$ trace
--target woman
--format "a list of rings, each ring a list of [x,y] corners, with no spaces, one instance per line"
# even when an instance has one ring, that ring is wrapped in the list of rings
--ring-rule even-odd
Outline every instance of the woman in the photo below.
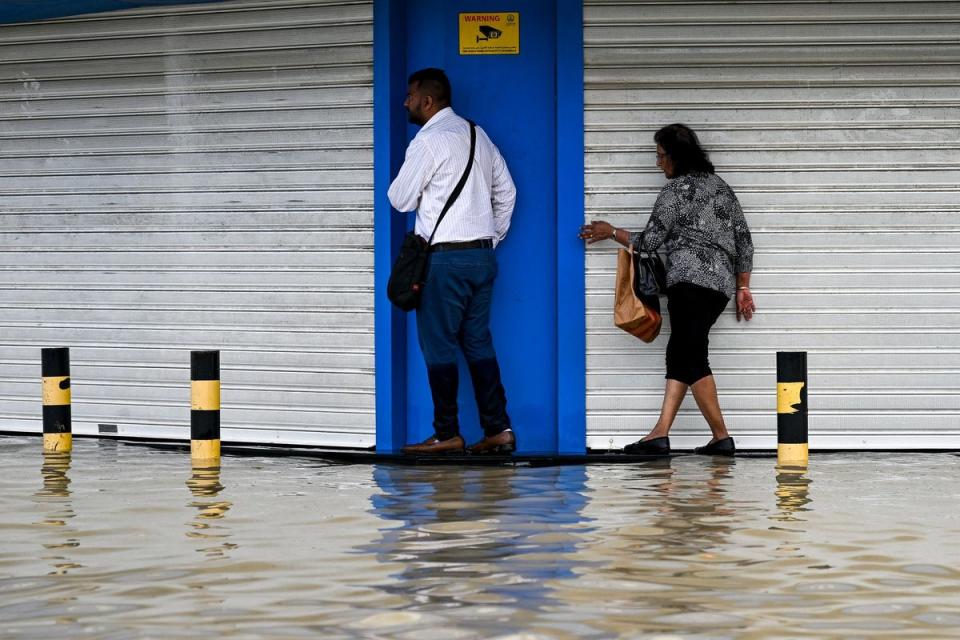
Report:
[[[689,387],[714,436],[706,445],[695,449],[695,453],[707,455],[735,455],[735,443],[727,431],[719,405],[715,381],[708,363],[708,331],[735,294],[737,319],[751,320],[755,308],[749,286],[753,249],[750,232],[734,192],[714,171],[714,167],[691,128],[675,123],[659,130],[654,137],[657,147],[657,164],[668,180],[660,193],[645,229],[641,234],[617,228],[604,221],[595,221],[581,228],[579,236],[590,244],[612,238],[622,245],[653,252],[663,245],[667,254],[667,294],[671,331],[666,352],[666,385],[659,419],[647,436],[623,448],[626,453],[670,453],[668,433]]]

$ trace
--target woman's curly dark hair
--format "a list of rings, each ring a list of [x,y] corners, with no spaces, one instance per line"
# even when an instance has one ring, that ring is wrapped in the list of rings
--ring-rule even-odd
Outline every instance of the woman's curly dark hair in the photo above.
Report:
[[[657,131],[654,137],[655,142],[662,147],[664,151],[670,158],[673,164],[675,177],[697,172],[715,174],[714,166],[709,159],[707,152],[703,150],[694,131],[685,125],[677,123],[666,126]]]

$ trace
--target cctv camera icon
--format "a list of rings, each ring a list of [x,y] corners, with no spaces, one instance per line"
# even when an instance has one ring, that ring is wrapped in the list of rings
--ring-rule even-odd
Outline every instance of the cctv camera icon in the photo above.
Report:
[[[483,25],[478,27],[482,35],[475,38],[477,42],[483,41],[487,41],[491,39],[497,39],[502,35],[502,31],[490,26]]]

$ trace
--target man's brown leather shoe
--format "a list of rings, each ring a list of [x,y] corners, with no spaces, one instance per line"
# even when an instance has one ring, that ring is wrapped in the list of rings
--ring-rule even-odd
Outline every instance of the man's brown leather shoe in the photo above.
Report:
[[[514,433],[508,429],[493,436],[487,437],[469,447],[469,453],[476,455],[510,454],[516,450],[516,439]]]
[[[402,448],[402,453],[409,455],[452,455],[464,453],[465,443],[463,439],[460,435],[444,440],[439,440],[435,435],[418,444],[408,445]]]

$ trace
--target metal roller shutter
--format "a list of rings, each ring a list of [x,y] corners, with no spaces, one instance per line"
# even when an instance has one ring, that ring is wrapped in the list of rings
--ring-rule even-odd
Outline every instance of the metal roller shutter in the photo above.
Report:
[[[189,350],[221,349],[224,440],[370,447],[374,443],[372,53],[372,1],[253,0],[103,14],[0,28],[0,291],[0,428],[39,431],[39,347],[71,347],[75,432],[97,432],[99,424],[115,424],[120,434],[189,437]]]
[[[711,357],[727,422],[742,447],[772,447],[775,443],[775,351],[809,351],[811,445],[818,447],[871,448],[956,447],[960,430],[960,152],[960,2],[730,2],[586,1],[585,6],[586,219],[601,218],[631,229],[642,228],[664,179],[655,166],[652,133],[665,123],[685,122],[699,132],[719,171],[739,194],[756,242],[754,291],[760,312],[752,323],[737,325],[730,307],[711,334]],[[634,440],[651,428],[659,412],[668,324],[654,345],[644,345],[611,326],[614,253],[610,244],[587,252],[587,446],[600,449]],[[675,447],[701,444],[708,431],[689,396],[673,430]]]

